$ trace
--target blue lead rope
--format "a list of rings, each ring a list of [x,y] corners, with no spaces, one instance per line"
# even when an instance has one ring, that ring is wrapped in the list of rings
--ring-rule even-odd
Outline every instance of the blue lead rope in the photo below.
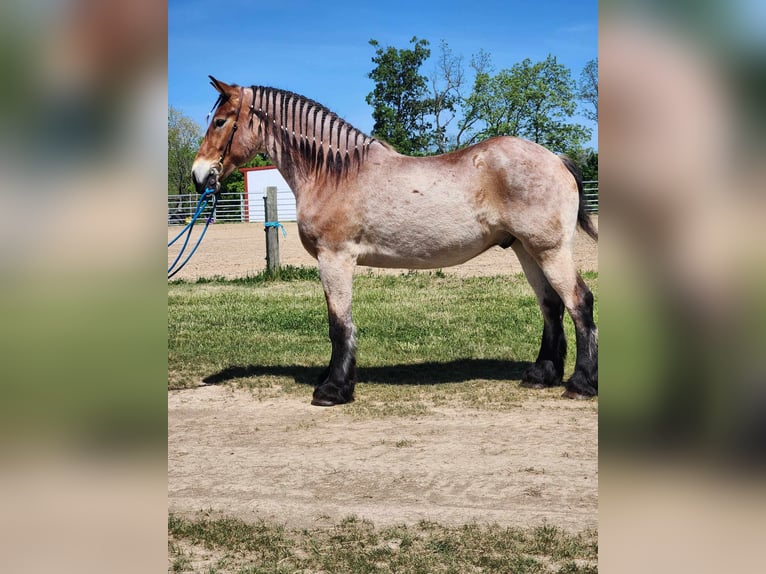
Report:
[[[275,222],[265,222],[264,225],[265,228],[278,228],[282,230],[283,236],[285,239],[287,236],[286,230],[283,225],[279,222],[273,221]]]
[[[172,246],[180,237],[186,233],[186,237],[178,254],[173,262],[168,269],[168,279],[171,278],[183,268],[197,250],[209,226],[213,219],[218,199],[215,190],[209,189],[203,192],[199,199],[197,208],[191,220],[179,233],[175,238],[168,243],[168,247]],[[203,230],[194,246],[188,255],[178,267],[176,266],[186,250],[194,225],[204,210],[211,195],[214,197],[210,214],[207,219]]]

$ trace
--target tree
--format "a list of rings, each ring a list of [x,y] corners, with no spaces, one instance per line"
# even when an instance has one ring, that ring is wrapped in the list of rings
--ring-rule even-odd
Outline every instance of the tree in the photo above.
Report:
[[[572,150],[568,153],[569,157],[576,163],[581,172],[583,181],[598,181],[598,152],[592,149],[588,148],[589,149]]]
[[[565,152],[581,149],[583,144],[590,136],[590,130],[580,124],[568,123],[576,111],[575,88],[569,69],[557,62],[555,56],[549,55],[544,61],[533,63],[528,58],[509,69],[502,70],[493,76],[487,71],[488,67],[485,61],[483,68],[477,72],[472,94],[466,99],[463,126],[470,120],[472,126],[476,126],[467,143],[500,135],[510,135],[522,137],[540,144],[556,152]]]
[[[381,48],[376,40],[369,43],[376,48],[375,67],[368,76],[375,81],[375,89],[367,97],[367,103],[373,106],[373,135],[389,142],[401,153],[416,155],[447,152],[493,136],[512,135],[532,140],[556,152],[585,157],[584,143],[592,132],[584,126],[572,122],[581,88],[571,77],[571,72],[551,55],[541,62],[534,63],[529,59],[494,74],[488,53],[482,50],[471,58],[470,68],[474,71],[473,91],[465,98],[466,73],[461,56],[456,56],[445,42],[441,42],[434,69],[429,79],[420,74],[420,67],[430,55],[427,41],[412,37],[412,49]],[[588,69],[597,70],[595,61]]]
[[[599,177],[598,172],[598,152],[591,149],[587,151],[587,152],[585,161],[581,168],[583,179],[585,181],[598,181]]]
[[[416,155],[426,153],[429,145],[431,125],[425,119],[431,107],[429,103],[427,78],[421,75],[419,71],[422,64],[430,55],[429,42],[414,36],[410,41],[413,49],[397,49],[390,46],[383,49],[375,39],[368,41],[377,50],[372,60],[375,66],[368,76],[375,82],[375,88],[366,98],[367,103],[372,106],[374,123],[372,135],[386,141],[403,154]]]
[[[478,142],[479,132],[473,128],[480,120],[480,114],[479,109],[480,99],[472,97],[460,97],[460,104],[463,114],[458,124],[458,131],[454,139],[454,150]],[[484,90],[489,81],[492,68],[490,54],[482,49],[479,53],[472,56],[470,64],[475,76],[473,93],[478,93]]]
[[[201,129],[194,121],[172,106],[168,107],[168,194],[194,193],[194,188],[191,178],[191,169],[200,141]]]
[[[580,76],[579,89],[579,97],[584,103],[592,105],[593,110],[586,108],[585,112],[585,116],[596,122],[598,121],[598,58],[587,62]]]
[[[455,56],[446,41],[442,40],[435,68],[430,77],[431,97],[427,100],[429,116],[433,118],[433,128],[431,132],[431,145],[437,153],[445,153],[455,148],[454,138],[450,137],[447,131],[450,125],[458,116],[458,108],[464,99],[461,90],[464,84],[465,73],[462,56]]]

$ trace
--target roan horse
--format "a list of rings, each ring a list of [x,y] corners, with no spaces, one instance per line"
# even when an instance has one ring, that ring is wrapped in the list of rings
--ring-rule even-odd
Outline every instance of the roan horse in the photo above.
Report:
[[[565,307],[575,324],[577,353],[574,373],[565,384],[565,398],[586,398],[597,394],[597,330],[593,318],[593,296],[575,268],[571,249],[577,224],[596,241],[597,233],[583,206],[581,176],[572,162],[528,141],[512,137],[497,137],[449,154],[418,158],[401,155],[390,146],[359,131],[320,104],[295,93],[267,87],[228,85],[211,77],[212,84],[219,93],[211,121],[192,168],[192,177],[198,192],[220,186],[220,180],[259,153],[267,153],[295,194],[299,235],[304,248],[316,259],[327,303],[332,351],[330,364],[313,393],[312,405],[329,406],[352,401],[356,378],[355,331],[351,313],[353,273],[356,265],[401,268],[439,268],[460,264],[497,245],[514,250],[535,293],[544,318],[542,341],[536,361],[523,373],[522,385],[538,389],[562,384],[567,344],[562,321]]]

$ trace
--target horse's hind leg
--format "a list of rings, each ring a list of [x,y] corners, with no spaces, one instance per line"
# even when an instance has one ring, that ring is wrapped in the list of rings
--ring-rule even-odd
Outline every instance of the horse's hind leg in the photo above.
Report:
[[[537,254],[535,258],[552,288],[559,294],[574,323],[576,336],[577,353],[574,373],[565,384],[566,390],[563,396],[571,398],[591,397],[598,394],[598,343],[597,330],[593,317],[594,298],[591,292],[576,270],[571,251],[571,246],[567,245],[555,249],[550,249]]]
[[[567,346],[563,326],[564,305],[558,293],[553,289],[535,260],[530,256],[519,242],[515,242],[513,246],[527,278],[534,291],[543,315],[544,324],[541,345],[536,361],[522,374],[522,385],[531,388],[543,388],[562,384]]]
[[[332,352],[330,364],[320,383],[314,390],[312,404],[319,406],[331,406],[352,401],[356,378],[355,339],[355,328],[352,321],[351,310],[353,275],[355,260],[349,255],[338,253],[320,253],[318,257],[320,275],[327,302],[329,325],[329,335],[332,346]]]

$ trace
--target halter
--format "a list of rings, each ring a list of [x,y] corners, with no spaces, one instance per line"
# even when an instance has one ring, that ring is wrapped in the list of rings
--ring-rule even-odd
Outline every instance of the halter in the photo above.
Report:
[[[218,160],[213,168],[212,166],[210,174],[216,174],[216,180],[219,173],[223,171],[223,162],[233,143],[233,139],[238,128],[238,120],[242,107],[244,96],[244,92],[242,87],[239,87],[240,93],[239,102],[232,128],[226,143],[222,150]],[[228,97],[223,94],[220,94],[218,99],[211,110],[211,112],[219,107]]]

